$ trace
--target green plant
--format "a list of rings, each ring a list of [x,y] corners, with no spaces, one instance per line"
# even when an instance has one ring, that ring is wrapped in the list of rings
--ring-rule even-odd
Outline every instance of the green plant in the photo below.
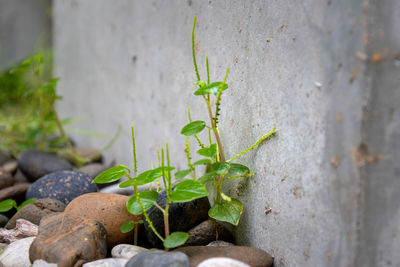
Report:
[[[18,211],[19,210],[23,207],[27,205],[36,201],[38,199],[34,198],[29,198],[31,199],[26,200],[18,206],[15,200],[11,199],[7,199],[0,202],[0,213],[2,212],[6,212],[14,208]]]

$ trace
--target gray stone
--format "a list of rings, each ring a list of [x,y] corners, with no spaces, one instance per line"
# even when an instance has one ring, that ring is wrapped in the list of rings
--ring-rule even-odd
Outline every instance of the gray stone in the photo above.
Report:
[[[18,169],[17,169],[16,173],[14,175],[14,179],[15,183],[29,183],[29,181],[27,177]]]
[[[8,223],[9,219],[8,217],[2,214],[0,214],[0,227],[3,227]]]
[[[15,267],[30,266],[29,254],[29,250],[30,246],[35,238],[36,237],[29,237],[27,238],[21,239],[14,242],[8,245],[0,256],[0,261],[3,265],[5,267]]]
[[[2,165],[1,169],[3,169],[3,170],[12,174],[14,174],[16,172],[18,164],[16,160],[11,160],[9,161],[8,161]]]
[[[108,168],[105,167],[105,166],[99,163],[92,163],[88,164],[79,168],[78,171],[84,172],[85,173],[89,175],[89,177],[94,178],[99,174]]]
[[[10,187],[5,188],[1,190],[0,191],[0,201],[10,198],[11,198],[18,202],[19,203],[25,200],[25,194],[31,184],[29,183],[19,183],[21,184],[16,184]]]
[[[7,151],[1,150],[0,150],[0,167],[5,163],[13,158],[11,156]]]
[[[102,259],[90,262],[83,264],[83,266],[81,267],[124,267],[125,265],[128,261],[128,259],[118,258],[105,258],[107,259]]]
[[[0,190],[8,187],[13,185],[14,183],[14,179],[12,175],[8,172],[1,168],[0,169]]]
[[[32,267],[57,267],[57,264],[53,263],[49,263],[44,260],[38,259],[40,260],[35,260],[33,264],[32,263]]]
[[[207,246],[217,247],[230,246],[234,246],[234,244],[220,240],[216,240],[218,241],[213,241],[208,244]]]
[[[233,236],[231,232],[227,230],[223,224],[215,221],[216,220],[206,220],[188,231],[189,237],[185,244],[183,245],[188,246],[197,246],[206,245],[213,241],[217,239],[227,241],[233,241]]]
[[[184,253],[178,252],[167,252],[157,250],[159,251],[153,251],[145,252],[138,254],[129,260],[125,266],[126,267],[144,267],[142,266],[151,267],[189,267],[189,259]]]
[[[251,266],[242,262],[241,261],[230,258],[224,257],[214,257],[216,258],[211,258],[204,261],[200,263],[197,267],[251,267]]]
[[[129,259],[138,254],[142,252],[144,252],[148,251],[148,249],[138,246],[126,244],[119,244],[112,249],[111,254],[113,258],[122,258]]]

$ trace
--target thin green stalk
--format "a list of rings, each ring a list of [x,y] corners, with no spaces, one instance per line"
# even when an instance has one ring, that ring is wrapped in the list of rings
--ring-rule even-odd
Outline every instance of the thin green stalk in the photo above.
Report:
[[[243,151],[231,158],[232,159],[227,160],[227,162],[230,162],[235,159],[240,157],[246,153],[250,151],[256,147],[264,140],[270,137],[275,134],[276,128],[275,126],[270,132],[264,135],[254,144],[247,149]]]
[[[210,80],[209,67],[208,56],[206,56],[206,63],[207,77],[207,84],[210,84]]]
[[[132,139],[132,143],[133,151],[132,149],[133,154],[134,172],[134,178],[138,177],[137,176],[137,159],[136,154],[135,141],[134,128],[135,127],[131,126]],[[137,245],[138,233],[138,224],[136,220],[134,222],[134,245]],[[138,194],[138,190],[137,185],[134,185],[134,194]]]
[[[139,193],[136,194],[136,198],[137,204],[138,202],[140,206],[144,215],[144,216],[150,227],[157,237],[164,242],[164,239],[158,232],[155,228],[146,211],[141,200],[140,199]]]
[[[255,171],[252,172],[245,175],[235,175],[227,177],[223,179],[224,181],[227,180],[235,178],[242,178],[240,177],[247,178],[253,176],[255,173]]]
[[[214,121],[215,127],[219,128],[218,127],[218,118],[220,114],[220,105],[222,97],[222,92],[223,94],[222,88],[225,84],[229,73],[229,68],[227,68],[226,74],[224,79],[223,82],[219,88],[218,94],[217,96],[216,105]]]
[[[202,148],[206,147],[204,145],[196,134],[194,136],[200,147]],[[192,122],[190,111],[190,107],[188,107],[188,116],[189,122]]]
[[[192,49],[193,61],[196,74],[198,80],[200,80],[200,77],[197,65],[195,51],[195,33],[194,35],[196,22],[196,17],[195,15],[194,20],[192,32]]]

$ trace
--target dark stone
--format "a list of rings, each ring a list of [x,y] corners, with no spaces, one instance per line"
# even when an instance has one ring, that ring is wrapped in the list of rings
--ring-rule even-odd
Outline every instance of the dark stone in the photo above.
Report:
[[[158,250],[158,251],[143,252],[136,255],[129,260],[125,266],[126,267],[144,267],[142,266],[151,267],[189,267],[189,260],[187,256],[183,253],[179,252],[167,252]]]
[[[81,266],[85,263],[104,258],[107,254],[106,231],[100,222],[89,220],[73,215],[61,213],[56,215],[50,216],[43,218],[40,224],[38,235],[30,247],[29,252],[30,261],[33,262],[38,259],[42,259],[50,263],[57,263],[59,267],[72,266],[76,267]]]
[[[273,262],[273,257],[266,252],[260,249],[256,248],[240,246],[210,247],[212,246],[191,246],[187,247],[181,247],[173,251],[181,252],[185,253],[189,258],[191,267],[196,267],[198,264],[207,259],[217,257],[226,257],[238,260],[249,265],[253,267],[268,267],[272,266]]]
[[[211,208],[207,197],[197,199],[189,202],[179,203],[171,203],[169,209],[169,220],[170,232],[183,231],[184,233],[201,222],[208,219],[208,210]],[[164,227],[164,220],[162,212],[156,207],[152,206],[148,211],[149,217],[157,231],[163,236],[165,236]],[[159,248],[163,248],[162,241],[153,233],[146,220],[144,223],[147,238],[154,247]],[[166,204],[166,193],[164,189],[159,195],[157,202],[161,207],[165,208]]]
[[[82,172],[74,171],[58,171],[47,175],[41,178],[32,184],[26,193],[26,199],[33,198],[51,198],[59,200],[65,204],[67,204],[73,199],[79,196],[84,194],[98,191],[97,185],[91,183],[92,179],[86,174]]]
[[[46,198],[44,199],[39,199],[32,203],[27,205],[22,208],[10,219],[5,228],[10,229],[15,228],[17,218],[18,219],[24,219],[29,221],[37,225],[39,225],[42,218],[49,215],[59,212],[63,212],[65,208],[65,204],[60,201],[55,199]]]
[[[29,183],[29,181],[25,175],[18,169],[17,170],[14,176],[14,182],[17,183]]]
[[[6,151],[2,150],[0,150],[0,166],[1,166],[8,161],[12,159],[11,155]]]
[[[0,168],[0,190],[11,186],[14,184],[14,180],[11,174]]]
[[[10,198],[14,199],[17,203],[19,203],[25,200],[25,192],[27,191],[31,184],[29,183],[19,183],[21,184],[16,184],[10,187],[0,190],[0,201]]]
[[[2,228],[6,225],[9,220],[8,217],[2,214],[0,214],[0,228]]]
[[[28,150],[20,154],[18,158],[18,168],[26,175],[29,180],[33,182],[45,175],[56,171],[67,170],[72,170],[72,167],[70,163],[64,159],[57,157],[55,154],[41,151],[32,150]]]
[[[183,246],[201,246],[206,245],[213,241],[217,239],[226,241],[231,242],[234,240],[233,236],[230,231],[227,230],[222,224],[217,222],[213,220],[207,220],[196,226],[188,231],[189,237],[187,241]]]

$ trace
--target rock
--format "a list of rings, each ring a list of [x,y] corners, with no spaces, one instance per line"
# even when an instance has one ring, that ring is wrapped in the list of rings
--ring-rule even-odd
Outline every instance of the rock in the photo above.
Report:
[[[39,233],[29,249],[29,257],[32,262],[39,259],[44,259],[50,263],[56,263],[60,266],[81,266],[85,263],[106,257],[107,252],[106,237],[106,231],[102,225],[98,221],[89,220],[69,214],[62,213],[43,218],[39,227]]]
[[[24,219],[29,221],[37,225],[39,225],[42,218],[48,215],[53,214],[59,212],[63,212],[65,208],[65,204],[60,201],[55,199],[46,198],[44,199],[39,199],[32,203],[27,205],[22,208],[10,219],[5,228],[10,229],[14,228],[17,219]]]
[[[108,258],[104,259],[98,260],[95,261],[83,264],[83,267],[124,267],[125,265],[128,261],[127,259],[117,258]]]
[[[81,172],[75,171],[58,171],[47,175],[41,178],[32,184],[26,193],[26,199],[33,198],[51,198],[59,200],[67,205],[72,199],[84,194],[98,191],[97,185],[91,183],[92,179],[86,174]]]
[[[43,260],[35,260],[33,264],[32,263],[32,267],[57,267],[57,264],[51,263],[49,263]]]
[[[139,218],[128,212],[126,208],[126,203],[129,197],[115,194],[97,193],[88,193],[74,199],[65,209],[65,213],[86,218],[87,219],[98,221],[104,226],[107,232],[107,243],[110,248],[121,243],[128,243],[133,240],[133,232],[123,233],[120,230],[121,225],[128,221],[139,220]]]
[[[17,183],[29,183],[29,181],[27,177],[18,169],[17,169],[16,173],[14,175],[14,182]]]
[[[185,253],[189,258],[191,267],[194,267],[205,260],[210,258],[221,257],[226,257],[238,260],[253,267],[268,267],[273,265],[273,259],[271,255],[261,249],[249,247],[239,246],[212,247],[208,246],[190,246],[188,247],[181,247],[175,250],[181,252]]]
[[[197,199],[189,202],[179,203],[171,203],[169,209],[169,218],[170,232],[182,231],[185,232],[192,228],[201,222],[208,219],[208,210],[211,208],[207,197],[203,198]],[[149,217],[157,231],[163,236],[165,236],[164,231],[164,221],[162,212],[156,207],[152,206],[148,211]],[[162,241],[153,233],[146,220],[144,223],[147,238],[154,247],[159,248],[163,248]],[[166,204],[166,192],[162,191],[159,195],[157,202],[161,207],[165,208]]]
[[[8,245],[0,256],[0,260],[1,266],[8,267],[15,267],[30,266],[29,253],[29,248],[35,237],[29,237],[27,238],[21,239],[14,242]]]
[[[216,247],[232,246],[236,246],[232,243],[227,242],[220,240],[216,240],[218,241],[213,241],[208,244],[207,246]]]
[[[106,184],[108,185],[100,189],[100,192],[105,193],[110,193],[122,195],[129,196],[133,195],[134,190],[133,189],[132,187],[122,188],[119,187],[119,184],[111,184],[113,185]]]
[[[0,256],[3,251],[8,245],[7,243],[0,243]]]
[[[3,227],[8,223],[9,219],[8,217],[2,214],[0,214],[0,227]]]
[[[144,267],[142,266],[151,267],[189,267],[189,260],[187,256],[183,253],[179,252],[167,252],[158,250],[154,251],[145,252],[138,254],[129,260],[125,266],[126,267]]]
[[[92,163],[85,165],[79,168],[78,171],[84,172],[84,173],[88,174],[91,178],[95,178],[96,176],[102,172],[107,169],[105,166],[99,163]]]
[[[200,246],[209,244],[211,242],[216,240],[217,238],[222,240],[229,241],[233,241],[233,236],[222,224],[217,222],[213,220],[207,220],[196,226],[188,231],[189,237],[187,241],[183,246]]]
[[[6,151],[4,150],[0,150],[0,166],[1,166],[8,161],[10,161],[12,158],[10,154]]]
[[[103,163],[101,162],[103,161],[101,153],[99,153],[99,150],[97,150],[91,147],[79,147],[75,149],[78,154],[84,158],[92,158],[91,162]]]
[[[13,174],[15,173],[17,169],[17,165],[18,165],[16,160],[11,160],[7,162],[2,165],[1,169],[2,169],[7,172]]]
[[[148,251],[148,249],[138,246],[127,244],[119,244],[112,249],[111,254],[113,258],[124,258],[129,260],[131,258],[139,253]]]
[[[18,202],[19,203],[25,200],[25,192],[27,191],[31,184],[29,183],[19,183],[21,184],[16,184],[10,187],[0,190],[0,201],[2,201],[6,199],[11,198]]]
[[[14,180],[11,174],[11,173],[8,172],[1,168],[0,169],[0,190],[11,186],[14,184]]]
[[[31,182],[33,182],[47,174],[58,171],[67,170],[72,170],[72,167],[70,163],[64,159],[57,157],[55,154],[41,151],[32,150],[28,150],[20,154],[18,158],[18,167],[26,176]]]
[[[225,257],[218,257],[214,258],[211,258],[204,261],[200,263],[197,267],[251,267],[251,266],[240,261],[233,259]]]
[[[38,232],[38,226],[26,220],[22,219],[18,219],[16,223],[16,225],[14,229],[10,229],[0,228],[0,242],[11,243],[16,241],[17,240],[22,239],[27,237],[36,236]]]

